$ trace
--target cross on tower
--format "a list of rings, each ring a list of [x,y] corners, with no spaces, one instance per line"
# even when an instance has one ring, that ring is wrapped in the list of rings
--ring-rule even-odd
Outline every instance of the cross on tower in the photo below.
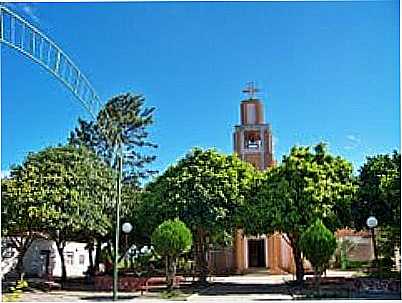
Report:
[[[254,99],[256,93],[260,91],[261,90],[257,88],[255,82],[249,82],[248,81],[247,86],[244,90],[242,90],[243,93],[248,94],[249,98],[250,99]]]

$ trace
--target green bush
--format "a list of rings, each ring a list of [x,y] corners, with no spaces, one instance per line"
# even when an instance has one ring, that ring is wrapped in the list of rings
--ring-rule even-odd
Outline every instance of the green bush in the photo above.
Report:
[[[317,283],[317,287],[319,287],[319,279],[322,273],[326,268],[332,255],[337,247],[336,238],[332,232],[328,229],[324,225],[321,220],[317,219],[301,236],[300,243],[304,256],[309,260],[314,269],[315,274]]]
[[[153,233],[151,239],[152,239],[152,243],[157,253],[163,256],[173,256],[177,257],[181,254],[187,250],[191,248],[192,242],[192,236],[191,232],[181,220],[175,219],[174,221],[168,220],[159,225],[157,229]]]
[[[347,270],[348,269],[358,269],[367,268],[370,264],[370,262],[368,261],[356,261],[348,260]]]
[[[390,271],[393,269],[394,265],[394,261],[391,257],[387,256],[386,257],[380,258],[379,257],[378,261],[374,260],[373,259],[371,263],[372,267],[376,268],[380,271]]]
[[[335,260],[333,267],[338,268],[345,270],[354,266],[350,263],[353,262],[349,260],[348,256],[351,250],[355,247],[356,247],[356,244],[349,240],[345,239],[340,239],[338,240],[337,241],[337,247],[334,254]]]
[[[150,251],[143,252],[139,251],[139,253],[131,257],[131,265],[129,271],[133,272],[135,275],[143,277],[144,276],[150,276],[156,273],[159,269],[164,268],[163,264],[159,255],[157,255],[154,251],[150,250]]]
[[[192,242],[192,236],[191,232],[183,222],[177,219],[173,220],[168,220],[164,222],[156,228],[152,235],[151,240],[153,245],[156,252],[165,258],[166,266],[166,275],[169,289],[171,289],[173,285],[176,271],[176,264],[178,256],[191,248]]]
[[[106,262],[113,262],[113,257],[108,246],[106,246],[102,248],[100,256],[100,261],[105,263]]]

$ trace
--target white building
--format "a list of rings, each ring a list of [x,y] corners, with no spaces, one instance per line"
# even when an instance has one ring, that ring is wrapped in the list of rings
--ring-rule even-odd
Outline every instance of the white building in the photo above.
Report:
[[[49,240],[42,239],[34,241],[26,253],[24,259],[24,270],[26,275],[44,277],[47,275],[59,277],[61,276],[61,261],[55,242]],[[79,277],[84,276],[84,272],[87,271],[89,264],[90,264],[88,250],[85,248],[87,243],[71,242],[67,242],[66,246],[64,250],[64,254],[67,277]],[[93,252],[93,258],[95,258],[95,252]]]

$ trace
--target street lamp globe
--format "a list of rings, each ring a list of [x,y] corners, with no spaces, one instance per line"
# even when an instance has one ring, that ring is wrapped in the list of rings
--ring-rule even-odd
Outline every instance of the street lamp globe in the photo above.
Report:
[[[377,217],[371,216],[369,218],[368,216],[366,223],[369,228],[375,228],[378,224],[378,220],[375,218]]]
[[[129,222],[127,222],[123,224],[122,227],[123,232],[127,234],[131,232],[133,227],[132,226]]]

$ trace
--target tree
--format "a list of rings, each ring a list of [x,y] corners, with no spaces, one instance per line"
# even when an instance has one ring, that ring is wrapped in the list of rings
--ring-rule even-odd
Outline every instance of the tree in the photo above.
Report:
[[[357,195],[352,207],[354,222],[354,227],[358,229],[366,229],[366,221],[369,216],[375,216],[378,221],[378,227],[382,236],[380,240],[380,249],[383,256],[390,258],[394,256],[395,248],[400,248],[400,207],[401,203],[400,184],[401,158],[400,153],[394,151],[392,155],[384,154],[368,157],[366,163],[360,168],[358,180],[359,188]]]
[[[337,246],[336,238],[333,233],[328,229],[325,226],[320,219],[318,219],[304,232],[303,232],[300,238],[300,246],[302,250],[304,255],[310,262],[313,267],[315,275],[316,281],[316,286],[319,290],[320,281],[320,277],[322,273],[326,268],[331,257],[334,253]]]
[[[111,192],[115,178],[111,169],[100,161],[95,154],[83,147],[77,148],[70,146],[62,146],[54,148],[48,148],[35,154],[30,153],[24,163],[13,170],[11,175],[16,191],[7,192],[7,199],[21,205],[29,202],[28,215],[33,222],[41,222],[40,230],[56,243],[57,249],[61,259],[62,271],[62,281],[67,278],[64,258],[64,249],[67,241],[83,239],[105,233],[110,229],[110,222],[104,211],[104,206],[101,198],[107,193]]]
[[[192,236],[191,232],[183,222],[177,219],[173,220],[168,220],[164,222],[156,228],[152,235],[152,244],[157,253],[165,258],[166,266],[166,276],[168,284],[168,289],[171,290],[174,284],[176,271],[176,264],[178,256],[191,248],[192,242]]]
[[[108,101],[102,110],[98,114],[96,121],[87,122],[81,119],[78,120],[79,126],[70,134],[69,141],[70,143],[78,146],[83,145],[92,150],[112,167],[117,168],[117,153],[120,146],[123,150],[124,157],[123,166],[123,173],[124,181],[131,181],[137,183],[140,178],[144,178],[156,172],[145,168],[145,166],[155,160],[155,156],[145,155],[139,151],[142,150],[149,151],[149,148],[156,148],[157,145],[148,141],[147,139],[149,135],[147,128],[151,126],[153,122],[153,117],[154,107],[144,107],[145,100],[144,96],[127,93],[112,98]]]
[[[220,154],[214,150],[194,149],[175,165],[170,166],[164,173],[146,186],[146,203],[144,207],[147,212],[152,214],[149,220],[156,223],[160,220],[164,220],[178,217],[189,227],[193,234],[196,266],[199,273],[201,282],[205,282],[208,272],[208,266],[206,257],[208,246],[208,240],[226,231],[232,231],[236,226],[236,208],[244,203],[245,194],[251,184],[256,172],[251,164],[243,162],[235,156],[228,156]]]
[[[112,167],[117,170],[120,162],[119,155],[121,155],[122,175],[122,182],[118,182],[118,186],[121,186],[121,191],[123,195],[128,192],[134,193],[132,200],[136,200],[136,195],[131,189],[139,189],[140,178],[146,178],[156,172],[145,167],[156,158],[143,152],[158,146],[148,141],[149,134],[147,128],[151,126],[153,122],[153,117],[154,107],[144,107],[145,98],[140,95],[133,95],[128,93],[114,97],[108,101],[102,110],[98,114],[96,121],[89,122],[79,119],[79,125],[70,135],[69,142],[77,146],[83,145],[91,149],[102,159]],[[98,238],[97,243],[95,263],[95,269],[99,269],[99,264],[101,248],[103,242],[112,238],[111,233],[105,237]],[[124,217],[130,216],[125,210],[129,210],[132,208],[126,202],[131,200],[127,196],[122,199],[121,215]],[[113,215],[113,226],[115,226],[117,216]],[[120,212],[114,203],[113,208],[116,212]]]
[[[296,270],[297,281],[303,282],[304,270],[302,260],[302,251],[300,247],[300,236],[317,218],[321,219],[330,230],[334,231],[338,228],[350,225],[351,220],[350,209],[350,204],[356,188],[352,174],[352,165],[341,157],[330,155],[326,150],[325,144],[320,143],[314,147],[314,152],[311,152],[309,147],[293,147],[288,155],[284,156],[281,164],[267,171],[264,177],[255,184],[254,194],[247,200],[248,202],[243,209],[245,231],[250,234],[260,234],[278,232],[287,234],[292,249]]]
[[[7,245],[17,251],[18,255],[16,270],[20,276],[23,274],[23,261],[25,254],[33,242],[37,239],[47,237],[43,232],[43,223],[39,218],[35,218],[31,216],[30,210],[37,205],[37,201],[30,199],[22,199],[20,193],[29,193],[32,189],[32,183],[24,183],[25,186],[20,187],[19,185],[22,180],[18,179],[20,175],[19,170],[22,168],[14,167],[11,171],[11,177],[1,180],[1,200],[2,222],[1,226],[3,239],[6,239]],[[33,170],[27,174],[29,175],[33,175]],[[31,167],[27,167],[27,171],[33,168]]]

